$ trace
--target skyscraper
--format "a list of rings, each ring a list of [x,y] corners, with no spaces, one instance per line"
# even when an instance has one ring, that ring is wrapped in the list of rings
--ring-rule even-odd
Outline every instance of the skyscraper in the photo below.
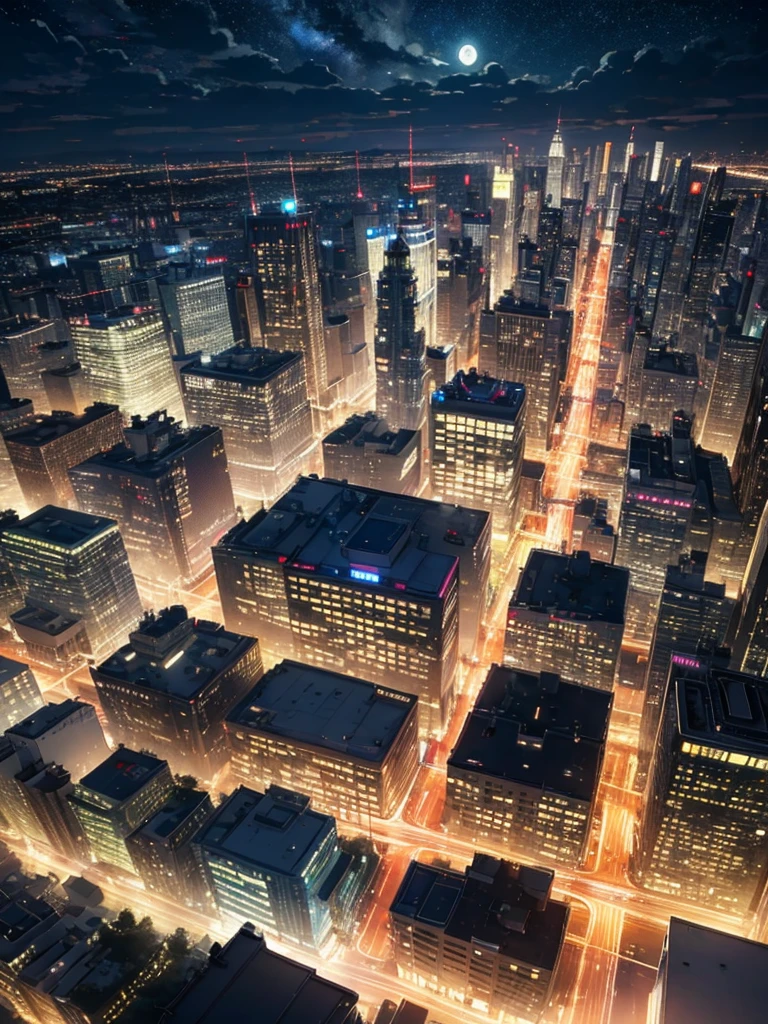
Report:
[[[37,680],[28,665],[0,655],[0,732],[3,733],[9,728],[43,706],[44,702]]]
[[[38,413],[50,411],[50,404],[42,376],[43,371],[65,366],[72,362],[72,346],[67,342],[60,340],[55,322],[51,320],[35,318],[23,320],[19,318],[4,323],[0,329],[0,364],[12,397],[31,401]]]
[[[710,394],[706,417],[701,433],[701,444],[705,449],[722,453],[730,465],[734,464],[740,437],[749,406],[750,394],[762,344],[759,339],[742,335],[736,330],[727,330],[723,338]]]
[[[425,417],[426,353],[425,330],[416,326],[416,311],[418,296],[418,281],[411,261],[410,248],[400,233],[387,248],[385,265],[379,276],[377,305],[378,309],[375,348],[376,374],[376,410],[394,429],[420,429]]]
[[[417,281],[416,331],[424,330],[425,347],[431,347],[438,343],[436,332],[436,280],[437,258],[436,219],[436,190],[433,182],[411,182],[400,189],[398,200],[398,225],[410,252],[410,261]]]
[[[526,391],[525,386],[471,372],[460,371],[453,380],[434,391],[431,396],[430,431],[432,442],[432,489],[439,500],[485,509],[493,514],[493,532],[509,538],[516,524],[525,440]]]
[[[178,268],[175,273],[173,266],[168,280],[158,286],[163,308],[169,324],[177,355],[191,354],[199,351],[211,355],[229,349],[234,343],[225,282],[222,273],[206,274],[194,274],[190,268]]]
[[[190,584],[211,569],[210,547],[235,523],[235,508],[221,429],[213,426],[183,428],[163,413],[155,413],[146,419],[136,416],[125,432],[125,442],[83,460],[69,470],[69,480],[81,511],[117,520],[134,572],[148,581],[158,581],[161,585]]]
[[[661,178],[662,166],[664,150],[664,141],[657,141],[654,146],[653,156],[649,178],[650,182],[654,183],[658,183]]]
[[[515,170],[495,166],[493,176],[492,187],[490,241],[490,278],[489,293],[491,305],[508,289],[512,287],[514,254],[516,206]]]
[[[422,430],[391,430],[385,420],[373,413],[351,416],[342,426],[326,436],[323,441],[323,459],[325,474],[331,478],[347,480],[354,485],[377,488],[397,493],[414,495],[420,492],[422,481]]]
[[[563,177],[565,164],[565,151],[560,129],[560,123],[559,119],[549,148],[547,164],[546,191],[550,207],[560,208],[562,204]]]
[[[642,423],[649,425],[652,431],[667,430],[673,413],[681,409],[692,418],[699,380],[697,360],[694,354],[668,348],[666,344],[648,345],[645,338],[636,337],[633,349],[627,392],[626,411],[626,423],[629,430]]]
[[[276,500],[296,476],[317,469],[318,445],[313,436],[312,417],[307,391],[304,356],[297,352],[279,352],[268,349],[237,347],[208,359],[190,361],[181,371],[182,388],[189,422],[199,428],[211,423],[221,424],[232,487],[236,502],[249,512]]]
[[[0,534],[0,544],[29,605],[79,620],[85,628],[91,652],[96,657],[102,656],[123,643],[141,615],[141,605],[118,525],[113,520],[48,505],[5,530]]]
[[[161,317],[157,312],[136,307],[133,311],[94,315],[71,320],[72,337],[83,371],[91,401],[118,405],[126,421],[133,415],[147,416],[161,408],[179,420],[183,419],[183,409],[171,358],[168,341]]]

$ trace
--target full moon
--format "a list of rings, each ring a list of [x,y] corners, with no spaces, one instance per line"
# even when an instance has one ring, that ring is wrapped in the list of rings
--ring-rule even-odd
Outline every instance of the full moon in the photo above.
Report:
[[[478,56],[476,48],[470,44],[465,44],[458,50],[458,58],[461,63],[466,66],[472,66],[477,60]]]

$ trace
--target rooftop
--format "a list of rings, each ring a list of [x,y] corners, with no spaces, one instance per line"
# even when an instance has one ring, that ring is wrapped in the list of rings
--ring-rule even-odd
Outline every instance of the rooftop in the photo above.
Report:
[[[390,908],[391,912],[443,931],[446,937],[466,942],[479,942],[515,962],[551,971],[556,965],[565,934],[569,910],[566,904],[548,898],[553,878],[552,872],[511,863],[476,853],[473,863],[464,873],[433,867],[412,861]]]
[[[313,810],[309,807],[310,797],[274,786],[269,787],[265,795],[240,785],[216,811],[195,841],[209,853],[248,862],[258,868],[274,870],[286,875],[298,875],[329,829],[335,826],[333,818]]]
[[[403,429],[392,431],[384,420],[372,413],[354,415],[348,418],[343,425],[330,433],[323,440],[323,447],[350,447],[375,449],[377,453],[397,456],[406,448],[417,435],[418,431]]]
[[[318,976],[314,970],[269,950],[264,939],[256,935],[252,926],[246,925],[221,948],[217,944],[212,948],[209,964],[194,976],[171,1003],[168,1009],[160,1018],[160,1024],[217,1024],[223,1021],[237,1022],[251,1019],[257,1004],[259,1024],[345,1024],[354,1018],[358,998],[355,993]]]
[[[261,386],[277,378],[289,367],[294,365],[302,359],[301,353],[286,351],[276,351],[265,348],[249,348],[241,346],[235,346],[216,355],[200,357],[184,365],[181,370],[182,376],[196,376],[237,382],[243,385]]]
[[[344,581],[388,586],[421,597],[442,597],[457,567],[460,548],[473,548],[488,524],[490,513],[351,485],[335,480],[303,477],[267,511],[262,511],[233,528],[220,542],[222,546],[270,562],[284,563],[289,567]]]
[[[120,803],[132,797],[151,780],[167,768],[167,763],[149,754],[133,751],[124,747],[118,747],[110,756],[88,774],[82,778],[77,788],[78,796],[87,799],[87,791],[102,795],[115,802]]]
[[[685,663],[672,664],[679,732],[684,739],[719,749],[757,754],[762,757],[768,756],[768,680],[723,668],[698,663],[696,658],[688,658]]]
[[[100,534],[118,527],[114,520],[52,505],[46,505],[5,530],[6,536],[15,536],[52,545],[61,548],[75,550],[92,540]]]
[[[81,713],[85,708],[93,707],[86,702],[74,699],[66,699],[58,704],[52,703],[47,704],[10,728],[7,732],[27,739],[36,739],[72,716]]]
[[[29,665],[4,656],[0,655],[0,689],[13,680],[17,679],[22,673],[29,671]]]
[[[123,474],[130,474],[151,478],[163,476],[172,468],[177,457],[187,453],[199,443],[220,430],[217,426],[200,426],[175,430],[161,448],[151,451],[136,450],[127,443],[118,444],[106,451],[95,453],[68,472],[77,476],[91,472],[97,467]]]
[[[106,331],[116,327],[129,327],[135,325],[142,326],[147,322],[161,323],[160,315],[154,307],[150,306],[143,307],[137,306],[115,310],[108,313],[91,313],[81,318],[74,318],[71,322],[79,328],[87,328]]]
[[[693,485],[695,481],[694,449],[690,436],[691,420],[684,420],[674,431],[654,433],[646,423],[632,428],[629,445],[628,462],[628,483],[649,486],[674,484]]]
[[[415,696],[388,689],[363,680],[316,668],[289,660],[284,660],[264,675],[242,703],[230,714],[228,721],[256,730],[340,752],[369,761],[382,761],[418,701]]]
[[[116,418],[120,415],[118,406],[105,403],[96,403],[89,407],[79,416],[69,412],[55,412],[51,415],[39,415],[29,424],[7,433],[5,439],[15,444],[31,447],[43,447],[54,442],[110,415]]]
[[[191,817],[203,803],[210,800],[209,794],[203,791],[179,787],[154,815],[141,825],[133,834],[149,840],[163,842]]]
[[[510,382],[479,374],[474,369],[468,372],[459,371],[450,382],[446,383],[432,393],[431,404],[433,410],[459,412],[464,415],[495,419],[516,420],[524,405],[527,390],[523,384]]]
[[[535,674],[493,665],[474,707],[467,717],[455,748],[448,761],[449,769],[453,767],[510,780],[589,802],[596,791],[613,695],[594,688],[561,681],[557,675],[547,673]]]
[[[568,556],[541,549],[535,549],[530,552],[527,562],[509,606],[511,614],[515,608],[525,608],[574,620],[594,620],[617,624],[623,624],[629,576],[626,568],[592,560],[588,552],[580,551]]]
[[[696,356],[691,353],[670,349],[665,345],[651,346],[646,351],[643,370],[684,377],[698,378],[698,370]]]
[[[768,999],[768,946],[717,930],[672,917],[669,926],[665,968],[666,974],[662,1020],[667,1024],[720,1024],[726,1017],[745,1024],[764,1024]]]
[[[499,299],[494,308],[496,313],[513,314],[545,320],[549,320],[553,317],[550,308],[546,305],[541,305],[518,300],[511,291],[507,291]]]

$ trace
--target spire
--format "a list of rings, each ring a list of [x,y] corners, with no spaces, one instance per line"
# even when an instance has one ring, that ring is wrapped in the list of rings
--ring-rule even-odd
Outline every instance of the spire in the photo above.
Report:
[[[413,192],[414,184],[413,161],[413,136],[412,125],[409,125],[409,188],[411,193]]]
[[[296,211],[298,209],[298,204],[296,188],[294,168],[292,153],[289,153],[289,166],[292,189],[293,197]]]
[[[247,159],[247,154],[244,150],[243,155],[246,180],[249,198],[250,210],[251,214],[255,216],[258,211],[250,178],[248,158]]]
[[[357,181],[357,190],[356,199],[363,199],[364,197],[361,187],[360,170],[359,153],[356,149],[355,154],[355,161]]]

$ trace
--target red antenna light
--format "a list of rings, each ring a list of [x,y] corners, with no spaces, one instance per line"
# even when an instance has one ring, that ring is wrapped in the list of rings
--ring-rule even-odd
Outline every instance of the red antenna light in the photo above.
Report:
[[[413,137],[412,126],[409,126],[409,187],[411,192],[413,192],[414,186],[413,161]]]
[[[244,166],[250,204],[251,214],[255,216],[258,212],[254,194],[251,184],[247,154],[246,152],[243,152]]]
[[[360,173],[359,152],[355,150],[355,161],[357,181],[357,199],[362,199],[364,198],[361,186]]]
[[[292,188],[294,201],[296,205],[296,209],[298,212],[298,204],[294,170],[294,166],[293,162],[292,153],[289,153],[289,165]]]

